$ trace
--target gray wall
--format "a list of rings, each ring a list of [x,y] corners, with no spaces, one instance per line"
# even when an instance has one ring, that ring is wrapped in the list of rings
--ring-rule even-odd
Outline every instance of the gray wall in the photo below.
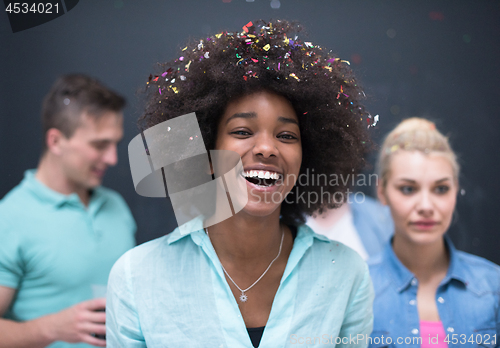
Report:
[[[24,170],[37,165],[42,139],[39,121],[40,105],[43,97],[57,76],[63,73],[82,72],[96,77],[128,98],[130,104],[125,111],[125,138],[119,149],[120,163],[108,172],[104,184],[120,192],[128,202],[139,226],[138,243],[169,233],[176,225],[169,200],[138,197],[133,188],[127,158],[127,144],[137,133],[135,122],[142,108],[135,92],[143,86],[156,62],[175,58],[178,50],[186,40],[226,29],[235,31],[251,20],[276,18],[297,19],[307,27],[310,41],[332,49],[343,59],[350,60],[369,97],[367,104],[370,111],[381,116],[380,124],[371,132],[376,142],[403,118],[411,116],[423,116],[436,121],[439,129],[449,135],[463,167],[461,182],[465,195],[459,197],[456,220],[450,233],[458,248],[500,263],[498,233],[500,200],[499,160],[500,60],[500,1],[416,1],[398,0],[376,1],[358,0],[330,1],[282,0],[280,9],[271,9],[269,0],[233,0],[227,4],[220,0],[162,0],[134,1],[120,0],[88,1],[81,2],[68,13],[48,23],[13,34],[4,11],[0,15],[0,198],[20,181]]]

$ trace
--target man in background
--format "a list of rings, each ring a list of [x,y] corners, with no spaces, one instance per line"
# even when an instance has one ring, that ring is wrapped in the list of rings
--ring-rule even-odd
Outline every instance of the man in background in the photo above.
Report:
[[[126,101],[94,79],[83,75],[67,75],[58,79],[45,99],[42,110],[42,121],[44,136],[44,149],[37,169],[26,171],[23,181],[8,193],[0,202],[0,347],[45,347],[58,348],[78,346],[106,346],[105,340],[99,337],[105,334],[105,288],[112,265],[123,253],[134,246],[135,222],[124,200],[118,193],[100,186],[106,170],[117,163],[117,144],[123,136],[123,108]]]

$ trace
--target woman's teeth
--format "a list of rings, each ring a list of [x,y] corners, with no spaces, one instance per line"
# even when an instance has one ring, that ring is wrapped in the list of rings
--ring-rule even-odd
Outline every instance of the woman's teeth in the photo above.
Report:
[[[266,187],[273,186],[277,181],[280,177],[280,174],[273,172],[265,171],[251,170],[242,173],[243,177],[248,181],[257,186]]]
[[[268,179],[272,179],[276,180],[279,179],[280,174],[267,171],[265,171],[249,170],[251,171],[243,172],[243,176],[247,178],[251,178]]]

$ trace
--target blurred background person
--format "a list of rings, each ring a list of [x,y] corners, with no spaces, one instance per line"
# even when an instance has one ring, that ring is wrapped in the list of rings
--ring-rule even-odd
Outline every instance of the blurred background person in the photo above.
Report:
[[[440,133],[432,122],[419,118],[410,118],[399,124],[386,138],[380,152],[379,162],[380,182],[378,196],[381,202],[389,206],[395,225],[394,238],[386,245],[384,252],[370,262],[370,270],[376,294],[374,305],[374,325],[372,346],[444,347],[448,346],[477,346],[498,347],[500,331],[500,267],[480,257],[456,250],[446,233],[452,220],[459,186],[459,165],[446,137]]]
[[[117,163],[116,147],[123,135],[123,108],[126,100],[91,77],[80,75],[66,75],[58,79],[45,99],[42,108],[42,123],[44,135],[43,151],[37,170],[26,170],[24,180],[7,194],[0,202],[0,347],[72,347],[74,343],[84,342],[77,347],[106,346],[105,340],[96,336],[105,334],[105,294],[99,291],[105,288],[109,272],[114,262],[126,251],[134,246],[135,223],[127,205],[118,193],[100,186],[106,170]]]
[[[393,221],[388,208],[376,200],[362,193],[349,196],[347,202],[337,209],[330,209],[326,210],[321,214],[308,217],[307,224],[317,233],[324,235],[330,239],[338,241],[353,249],[365,260],[369,259],[380,253],[392,234],[394,229]]]

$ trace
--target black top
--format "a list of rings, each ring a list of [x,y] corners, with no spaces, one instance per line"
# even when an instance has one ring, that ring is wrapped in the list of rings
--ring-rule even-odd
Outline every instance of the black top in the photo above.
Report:
[[[256,348],[259,346],[265,327],[264,325],[263,327],[251,328],[247,328],[248,333],[250,337],[253,347]]]

